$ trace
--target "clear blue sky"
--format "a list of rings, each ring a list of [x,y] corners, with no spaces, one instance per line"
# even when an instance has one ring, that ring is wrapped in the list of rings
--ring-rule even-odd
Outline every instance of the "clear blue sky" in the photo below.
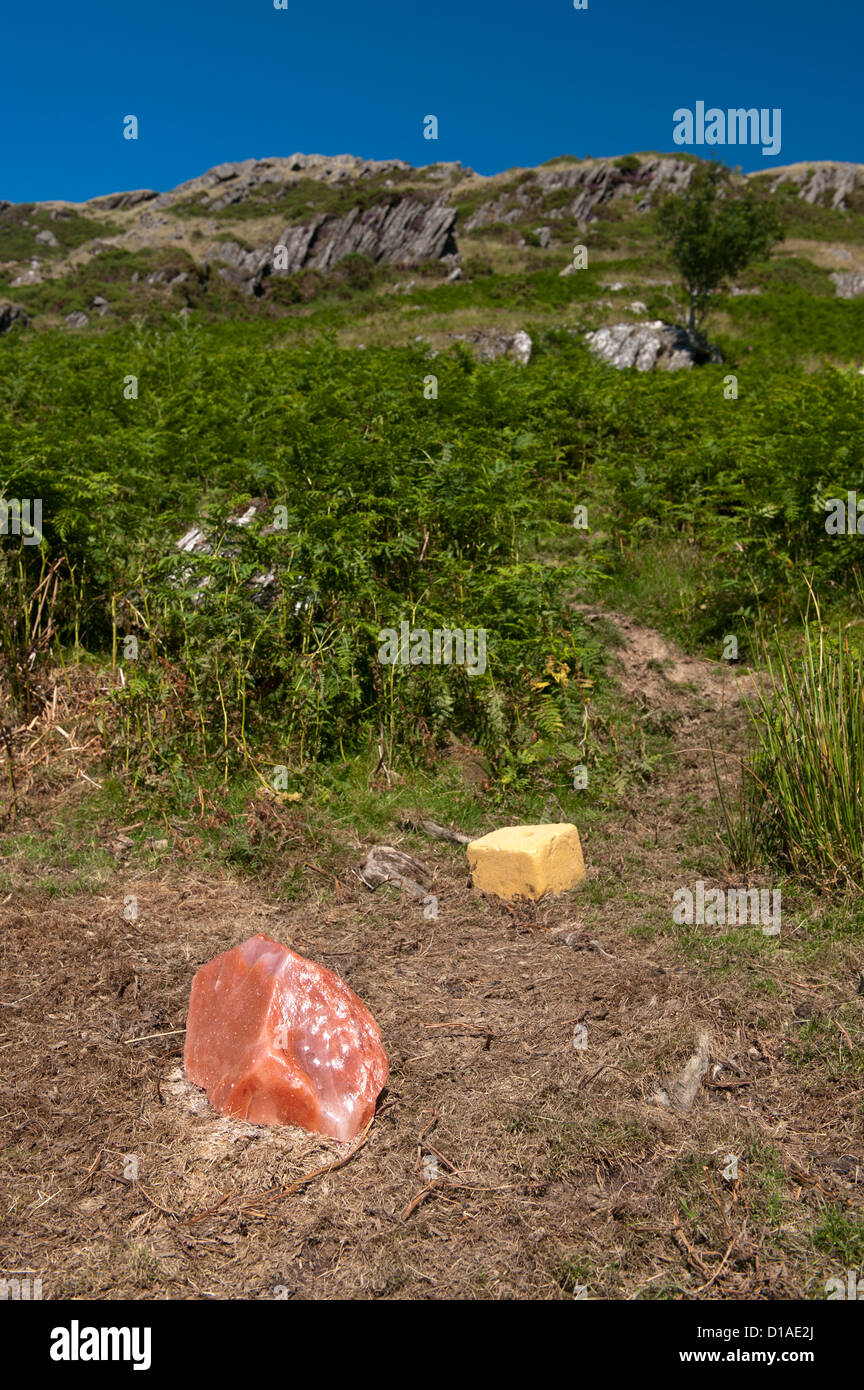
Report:
[[[802,160],[831,159],[864,162],[864,84],[861,59],[864,30],[861,0],[741,0],[696,4],[673,0],[588,0],[588,10],[574,10],[572,0],[438,0],[433,4],[401,0],[349,4],[344,0],[289,0],[288,10],[275,10],[272,0],[45,1],[6,0],[0,24],[4,72],[0,91],[0,198],[19,201],[59,198],[82,200],[106,192],[142,187],[165,190],[221,161],[305,152],[403,158],[415,164],[457,159],[483,173],[540,162],[561,153],[604,155],[649,149],[672,151],[673,110],[683,106],[781,108],[783,148],[774,160],[747,146],[698,150],[749,170]],[[422,139],[422,119],[432,113],[440,120],[438,142]],[[140,120],[138,141],[122,139],[122,119],[132,113]]]

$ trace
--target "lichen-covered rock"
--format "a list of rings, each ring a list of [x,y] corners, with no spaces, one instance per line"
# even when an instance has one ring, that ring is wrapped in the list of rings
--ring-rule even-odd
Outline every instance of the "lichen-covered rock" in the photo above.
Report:
[[[585,160],[578,164],[528,171],[516,187],[509,186],[488,202],[480,205],[465,222],[466,231],[471,231],[493,224],[518,222],[528,213],[540,207],[550,195],[572,190],[572,199],[544,211],[543,215],[553,220],[572,216],[584,225],[595,219],[599,208],[613,199],[636,198],[636,211],[648,211],[658,190],[679,193],[688,187],[694,168],[694,163],[670,156],[651,156],[641,161],[637,170],[622,169],[614,160]]]
[[[352,1141],[370,1118],[390,1071],[377,1022],[357,995],[332,971],[259,934],[200,968],[192,982],[183,1066],[190,1080],[205,1090],[212,1105],[221,1113],[263,1125],[292,1124],[340,1141]]]
[[[252,295],[259,293],[265,276],[294,273],[307,268],[327,272],[351,254],[362,254],[377,263],[411,266],[425,261],[451,258],[458,252],[453,234],[457,211],[441,202],[425,203],[415,198],[395,196],[363,211],[357,206],[341,217],[319,215],[299,225],[286,227],[278,240],[247,251],[234,241],[213,244],[208,257],[219,265],[222,276]]]
[[[850,299],[864,295],[864,272],[834,272],[831,277],[835,284],[837,296],[844,299]]]
[[[634,367],[641,372],[657,368],[676,370],[708,362],[720,363],[723,359],[718,350],[684,328],[659,321],[650,321],[646,323],[618,323],[585,334],[586,341],[592,353],[603,361],[619,369]]]
[[[770,185],[771,192],[775,191],[784,184],[797,185],[799,199],[811,205],[830,206],[834,209],[843,210],[847,209],[847,198],[864,183],[864,165],[831,161],[818,161],[812,164],[804,163],[775,170],[775,177]]]

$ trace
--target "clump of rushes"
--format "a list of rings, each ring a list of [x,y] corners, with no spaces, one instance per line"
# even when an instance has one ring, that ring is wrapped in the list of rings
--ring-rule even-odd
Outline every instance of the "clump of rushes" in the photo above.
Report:
[[[759,861],[787,869],[826,891],[861,885],[864,873],[864,664],[841,631],[833,639],[818,617],[816,623],[805,622],[801,656],[793,656],[783,648],[774,657],[763,647],[767,679],[756,687],[756,698],[746,702],[756,741],[743,765],[739,802],[734,806],[721,794],[727,834],[727,844],[737,862],[751,866]]]

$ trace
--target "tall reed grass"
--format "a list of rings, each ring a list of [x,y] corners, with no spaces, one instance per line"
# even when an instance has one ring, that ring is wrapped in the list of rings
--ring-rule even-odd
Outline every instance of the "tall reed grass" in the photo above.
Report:
[[[756,683],[755,695],[746,701],[753,732],[753,747],[742,765],[740,791],[734,804],[719,782],[729,850],[738,864],[753,868],[759,863],[783,868],[827,890],[861,885],[864,880],[864,664],[841,630],[833,637],[818,618],[815,623],[805,622],[801,655],[793,655],[784,647],[772,655],[763,645],[765,679]]]

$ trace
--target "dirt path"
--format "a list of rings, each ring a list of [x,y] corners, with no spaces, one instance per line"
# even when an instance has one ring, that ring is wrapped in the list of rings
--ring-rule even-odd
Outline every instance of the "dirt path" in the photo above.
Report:
[[[635,719],[665,717],[675,732],[671,764],[613,820],[583,837],[589,877],[574,895],[516,911],[471,892],[461,848],[393,834],[435,869],[438,920],[385,887],[372,896],[350,872],[332,885],[316,879],[304,904],[284,909],[254,884],[183,874],[130,880],[122,871],[104,898],[53,898],[32,892],[2,905],[3,1176],[6,1216],[0,1228],[0,1270],[40,1273],[46,1298],[571,1297],[791,1298],[824,1296],[824,1279],[842,1273],[864,1235],[860,996],[855,995],[855,941],[806,954],[817,929],[797,921],[793,901],[780,938],[767,940],[756,927],[675,927],[670,910],[676,886],[724,883],[708,742],[739,747],[745,721],[731,670],[685,657],[626,617],[582,610],[590,620],[611,622],[623,640],[616,658]],[[223,1119],[181,1078],[182,1035],[191,976],[201,962],[261,930],[338,971],[365,1000],[383,1028],[392,1076],[368,1138],[343,1167],[291,1187],[352,1151],[292,1129],[270,1130]],[[708,1067],[684,1109],[683,1070],[707,1037]],[[122,916],[129,894],[138,899],[137,921]]]

